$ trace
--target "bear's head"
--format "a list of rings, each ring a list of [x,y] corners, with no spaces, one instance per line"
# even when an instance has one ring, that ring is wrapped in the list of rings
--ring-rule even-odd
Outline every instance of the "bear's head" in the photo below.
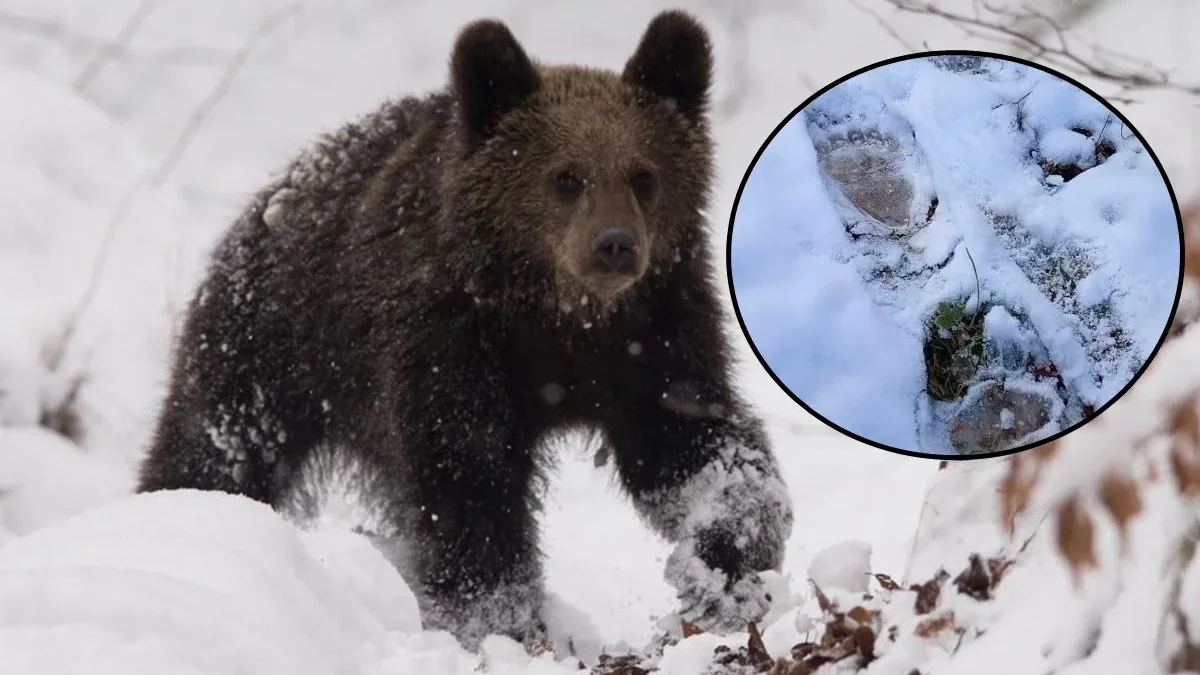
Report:
[[[683,11],[666,11],[653,18],[621,73],[571,66],[542,66],[532,61],[505,24],[488,19],[465,26],[457,39],[451,61],[451,91],[455,105],[456,170],[446,173],[444,188],[448,212],[457,223],[479,223],[499,257],[517,273],[540,275],[551,292],[545,297],[566,309],[591,305],[591,311],[611,306],[650,276],[664,273],[705,246],[702,231],[712,183],[713,152],[708,113],[713,58],[707,31]]]

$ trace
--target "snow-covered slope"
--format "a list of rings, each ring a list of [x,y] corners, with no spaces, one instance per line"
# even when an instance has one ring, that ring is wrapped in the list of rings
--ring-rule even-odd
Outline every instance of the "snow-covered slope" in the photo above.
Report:
[[[126,498],[4,545],[0,561],[0,672],[89,672],[121,666],[127,672],[288,672],[292,673],[377,672],[388,633],[420,631],[415,599],[383,558],[365,541],[350,534],[301,536],[269,508],[246,499],[199,492],[179,492]]]

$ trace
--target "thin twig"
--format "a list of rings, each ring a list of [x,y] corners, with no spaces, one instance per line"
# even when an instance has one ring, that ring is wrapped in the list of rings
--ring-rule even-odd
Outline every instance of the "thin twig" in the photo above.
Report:
[[[975,3],[975,14],[971,15],[944,9],[932,2],[918,2],[914,0],[884,0],[900,12],[936,17],[956,25],[972,36],[986,39],[999,37],[1008,39],[1019,49],[1024,49],[1031,57],[1050,59],[1065,69],[1117,85],[1123,93],[1138,90],[1168,89],[1200,97],[1200,84],[1174,82],[1168,73],[1131,56],[1108,51],[1099,46],[1088,45],[1091,55],[1079,55],[1068,42],[1068,31],[1056,20],[1038,11],[1027,8],[1017,11],[993,5],[981,0]],[[1013,20],[1032,17],[1049,25],[1057,44],[1048,44],[1039,36],[1033,36],[993,18],[985,18],[984,11],[1002,19]],[[1140,66],[1137,70],[1101,63],[1097,56],[1106,55]],[[1121,100],[1111,96],[1109,100]]]
[[[161,186],[168,178],[201,127],[208,117],[228,92],[233,83],[259,43],[300,10],[300,3],[294,3],[265,17],[229,61],[219,80],[206,98],[195,108],[158,169],[151,179],[152,186]]]
[[[964,245],[964,249],[974,272],[976,284],[976,304],[975,313],[972,318],[972,322],[978,318],[978,314],[982,307],[981,286],[977,268],[968,247]]]
[[[1114,117],[1110,114],[1106,118],[1104,123],[1098,133],[1096,133],[1093,142],[1093,157],[1099,162],[1102,160],[1099,156],[1100,148],[1103,142],[1105,132],[1110,125]]]
[[[1197,658],[1200,654],[1200,648],[1192,642],[1189,626],[1189,617],[1181,605],[1181,593],[1185,576],[1188,572],[1196,554],[1197,545],[1200,540],[1200,523],[1193,521],[1176,544],[1175,555],[1168,559],[1166,567],[1163,571],[1169,582],[1166,597],[1166,608],[1158,628],[1158,641],[1162,643],[1168,619],[1173,619],[1178,633],[1175,641],[1183,643],[1176,647],[1170,655],[1169,663],[1172,672],[1182,672],[1194,669]]]
[[[66,353],[68,347],[86,311],[93,301],[98,290],[112,244],[120,225],[127,216],[137,198],[148,184],[148,175],[142,174],[125,193],[107,224],[89,275],[89,281],[75,307],[65,324],[63,331],[58,340],[52,344],[46,357],[46,368],[52,372],[57,371]]]
[[[735,73],[727,80],[731,83],[729,90],[722,95],[715,105],[714,116],[719,119],[726,119],[736,114],[744,101],[753,76],[748,60],[749,37],[748,24],[753,15],[761,9],[756,2],[750,2],[731,12],[725,12],[723,19],[727,26],[730,38],[730,47],[726,56],[727,62],[731,64]],[[712,8],[727,9],[728,5],[712,2]]]
[[[105,52],[109,60],[142,60],[158,65],[213,65],[225,62],[231,54],[226,50],[195,46],[170,47],[132,50],[126,45],[99,39],[77,32],[54,20],[25,16],[0,7],[0,30],[12,33],[19,33],[58,43],[72,51],[93,53],[99,51]]]
[[[158,188],[164,184],[207,118],[224,97],[259,42],[281,25],[289,17],[299,11],[301,5],[297,3],[272,13],[263,19],[227,64],[220,79],[208,96],[193,112],[172,146],[156,169],[142,173],[125,193],[108,223],[89,276],[89,283],[66,322],[62,333],[47,355],[47,366],[52,371],[58,368],[84,316],[94,300],[102,279],[116,234],[132,209],[137,197],[148,187]]]
[[[1096,14],[1103,4],[1101,0],[1060,0],[1051,10],[1054,16],[1051,21],[1044,20],[1049,16],[1040,11],[1035,13],[1030,11],[1028,5],[1022,5],[1030,16],[1018,17],[1013,20],[1012,25],[1014,29],[1019,30],[1022,24],[1029,25],[1026,34],[1035,39],[1045,36],[1048,31],[1055,30],[1055,26],[1075,26],[1087,17]],[[1031,15],[1034,20],[1030,20]]]
[[[1030,534],[1025,540],[1021,546],[1013,556],[1014,559],[1025,552],[1036,537],[1042,526],[1048,518],[1051,512],[1047,511],[1042,516],[1038,523]],[[1015,532],[1015,521],[1010,521],[1010,529]]]
[[[906,39],[878,13],[873,9],[865,5],[859,0],[850,0],[855,7],[872,18],[882,30],[895,40],[909,53],[920,51],[919,47],[912,44]]]
[[[916,553],[920,540],[920,535],[924,521],[926,511],[930,508],[929,496],[935,486],[931,486],[927,488],[921,509],[918,515],[918,521],[912,537],[912,543],[903,574],[903,586],[909,586],[912,570],[912,566],[915,560]]]
[[[144,22],[160,4],[162,0],[142,0],[125,22],[114,41],[101,47],[96,55],[83,69],[72,84],[72,89],[78,93],[83,92],[115,54],[128,45],[134,35]]]
[[[104,43],[89,36],[74,32],[55,20],[32,17],[13,12],[7,9],[0,8],[0,26],[9,30],[36,35],[43,38],[68,41],[75,43],[84,43],[92,45],[103,45]]]

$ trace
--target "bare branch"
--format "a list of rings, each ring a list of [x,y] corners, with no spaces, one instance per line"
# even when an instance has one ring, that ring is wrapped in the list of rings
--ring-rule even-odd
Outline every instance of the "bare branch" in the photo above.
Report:
[[[904,49],[910,53],[920,51],[920,47],[913,44],[899,34],[894,27],[886,21],[887,20],[871,8],[863,4],[862,0],[850,0],[853,5],[862,12],[874,19],[881,29],[898,42]]]
[[[1072,42],[1068,29],[1058,18],[1039,10],[1029,8],[1011,9],[992,4],[984,0],[975,0],[973,15],[944,9],[929,0],[883,0],[900,12],[939,18],[957,26],[970,36],[988,40],[1006,41],[1029,57],[1074,74],[1094,78],[1116,86],[1119,90],[1110,100],[1133,100],[1123,95],[1138,91],[1166,89],[1200,97],[1200,84],[1177,82],[1164,70],[1132,56],[1116,53],[1095,45],[1080,46]],[[1045,27],[1040,32],[1016,27],[1031,20]]]
[[[785,0],[745,0],[739,3],[732,3],[721,0],[706,0],[706,5],[715,13],[720,13],[720,21],[729,29],[730,47],[723,60],[731,65],[734,74],[726,80],[731,84],[714,104],[714,118],[727,119],[735,115],[743,108],[754,75],[749,53],[752,42],[751,23],[775,12],[796,11],[795,3]],[[798,71],[798,81],[814,90],[804,72]]]
[[[69,315],[59,339],[51,345],[45,359],[47,369],[52,372],[56,371],[62,363],[70,343],[86,311],[93,301],[97,292],[115,236],[137,199],[148,184],[148,176],[143,175],[125,193],[109,220],[89,274],[89,281],[73,312]]]
[[[300,3],[295,3],[274,12],[263,19],[229,61],[219,80],[209,94],[192,113],[158,169],[151,179],[151,183],[156,186],[163,185],[207,118],[224,97],[259,43],[300,10]]]
[[[189,46],[133,50],[126,45],[103,40],[81,33],[76,32],[55,20],[25,16],[0,8],[0,31],[25,34],[56,43],[73,52],[92,54],[102,51],[108,61],[145,61],[160,65],[215,65],[226,61],[230,56],[229,51],[207,47]]]
[[[1013,22],[1011,27],[1036,40],[1045,37],[1048,31],[1057,31],[1059,26],[1069,29],[1078,25],[1088,18],[1100,12],[1108,0],[1042,0],[1043,5],[1048,7],[1027,18],[1019,17]]]
[[[736,114],[746,97],[752,75],[748,57],[749,41],[748,25],[751,13],[759,8],[753,5],[749,8],[742,8],[737,11],[728,13],[725,19],[729,29],[732,45],[728,57],[734,68],[734,76],[728,79],[731,83],[730,90],[715,104],[715,115],[719,118],[727,118]]]
[[[138,198],[146,188],[158,188],[164,184],[207,118],[223,98],[259,43],[300,10],[301,6],[298,2],[274,12],[265,17],[228,62],[218,82],[189,118],[167,154],[155,169],[142,174],[126,192],[109,220],[92,268],[88,285],[65,324],[59,339],[52,345],[46,358],[47,366],[52,371],[58,368],[83,317],[95,298],[117,233]]]
[[[57,21],[18,14],[0,7],[0,26],[12,31],[28,33],[44,38],[94,46],[104,43],[89,36],[73,32]]]
[[[99,73],[107,63],[111,61],[117,51],[126,46],[143,23],[160,4],[162,0],[142,0],[128,18],[118,34],[114,42],[105,45],[99,50],[94,59],[88,63],[73,82],[72,87],[76,92],[83,92],[91,82]]]

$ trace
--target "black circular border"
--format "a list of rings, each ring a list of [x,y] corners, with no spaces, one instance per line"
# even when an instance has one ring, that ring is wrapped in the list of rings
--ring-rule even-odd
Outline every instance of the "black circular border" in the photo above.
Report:
[[[772,130],[753,157],[739,185],[730,212],[726,246],[726,278],[737,322],[747,343],[759,362],[779,388],[802,408],[828,426],[851,438],[876,448],[897,454],[927,459],[962,461],[997,458],[1019,453],[1059,439],[1093,421],[1127,393],[1146,371],[1165,342],[1175,318],[1181,297],[1184,277],[1185,244],[1181,210],[1173,187],[1161,161],[1142,135],[1119,110],[1106,100],[1074,78],[1032,61],[997,53],[973,50],[932,50],[894,57],[865,66],[846,74],[812,94],[793,110]],[[762,154],[782,129],[815,100],[833,88],[864,73],[896,63],[913,59],[955,55],[979,56],[1011,62],[1039,70],[1075,86],[1101,103],[1135,135],[1157,167],[1170,196],[1179,232],[1179,276],[1174,301],[1161,337],[1141,367],[1121,390],[1091,416],[1049,437],[1014,449],[976,455],[946,455],[904,450],[879,443],[856,434],[830,421],[800,399],[776,374],[756,346],[745,324],[738,302],[732,271],[733,231],[741,198],[747,182]]]

